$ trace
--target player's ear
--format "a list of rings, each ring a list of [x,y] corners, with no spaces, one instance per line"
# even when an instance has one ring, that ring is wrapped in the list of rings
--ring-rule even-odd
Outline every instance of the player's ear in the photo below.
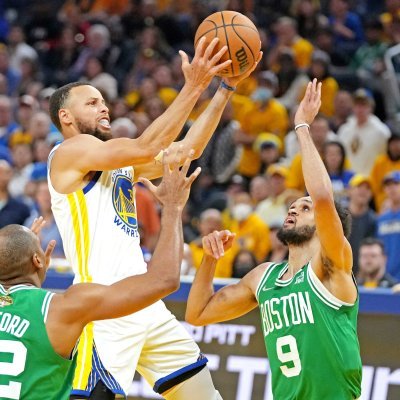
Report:
[[[40,258],[38,254],[38,253],[35,252],[32,257],[32,262],[36,269],[39,270],[45,268],[45,266],[41,259]]]
[[[72,123],[72,116],[70,112],[66,109],[60,109],[58,113],[61,125],[68,125]]]

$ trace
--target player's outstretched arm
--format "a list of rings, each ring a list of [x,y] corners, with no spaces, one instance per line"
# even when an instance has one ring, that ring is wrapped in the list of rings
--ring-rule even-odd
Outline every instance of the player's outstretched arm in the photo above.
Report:
[[[335,206],[331,181],[319,154],[312,140],[308,127],[304,125],[296,129],[302,157],[302,167],[306,188],[311,197],[313,204],[317,234],[321,244],[321,252],[313,261],[313,266],[317,274],[323,282],[327,283],[327,276],[329,281],[328,286],[333,294],[344,301],[350,302],[354,301],[356,294],[355,288],[351,278],[352,260],[351,246],[345,237],[341,222]],[[307,87],[305,95],[295,115],[295,125],[311,124],[319,110],[321,102],[321,84],[314,79]]]
[[[194,158],[199,158],[202,154],[209,141],[216,129],[222,116],[223,111],[234,91],[229,89],[234,89],[241,81],[246,79],[256,68],[264,53],[260,52],[259,56],[253,67],[243,74],[239,76],[228,78],[223,78],[220,86],[206,108],[193,124],[187,133],[184,139],[178,142],[173,143],[168,147],[170,157],[173,157],[180,146],[184,147],[184,154],[190,149],[194,149],[195,153]],[[162,167],[153,161],[149,163],[135,166],[135,171],[137,176],[143,176],[149,179],[154,179],[160,177],[162,173]],[[183,163],[184,159],[180,161]]]
[[[185,84],[175,100],[164,113],[151,124],[142,134],[142,141],[149,144],[157,140],[160,147],[160,150],[170,145],[180,133],[193,108],[201,94],[208,86],[214,76],[228,66],[231,62],[231,60],[218,64],[222,56],[227,50],[227,46],[223,46],[215,55],[212,54],[220,39],[214,38],[207,47],[204,36],[197,46],[193,60],[189,64],[189,59],[186,53],[181,50],[179,53],[182,59],[182,70],[185,77]]]
[[[169,164],[164,161],[164,177],[158,188],[145,179],[143,182],[155,196],[162,205],[161,229],[159,239],[153,256],[145,274],[130,277],[108,286],[86,283],[74,285],[62,294],[56,296],[52,300],[46,325],[50,340],[56,351],[63,355],[68,355],[75,344],[84,326],[89,322],[95,320],[115,318],[130,314],[146,307],[174,291],[179,287],[180,275],[180,268],[183,251],[183,241],[181,215],[185,204],[188,198],[191,185],[200,172],[199,167],[194,173],[186,177],[191,158],[187,158],[181,170],[177,161]]]
[[[193,281],[189,295],[185,317],[186,321],[194,325],[204,325],[233,319],[245,314],[257,306],[257,302],[252,289],[252,284],[254,276],[258,272],[254,269],[236,284],[227,286],[214,293],[213,280],[217,260],[231,247],[234,236],[230,231],[224,231],[218,232],[216,231],[203,238],[204,257]]]
[[[259,57],[252,67],[245,73],[241,75],[229,78],[223,78],[220,86],[210,102],[208,106],[193,124],[183,140],[177,143],[184,146],[184,150],[195,149],[195,158],[200,157],[214,132],[217,127],[222,115],[224,109],[229,99],[232,95],[234,91],[228,88],[234,89],[242,81],[248,77],[256,69],[258,64],[262,57],[263,53],[260,52]],[[176,145],[174,142],[172,145]]]
[[[201,38],[197,47],[193,59],[190,63],[188,57],[182,50],[180,54],[182,59],[182,68],[185,78],[185,84],[177,97],[164,113],[158,118],[136,139],[121,138],[109,140],[104,142],[91,135],[76,134],[63,143],[52,160],[51,178],[55,188],[61,193],[70,193],[82,187],[82,178],[91,171],[103,171],[152,162],[162,149],[166,149],[177,137],[202,92],[206,89],[213,77],[230,64],[231,59],[219,64],[220,59],[227,50],[226,46],[222,47],[214,56],[213,52],[220,39],[215,38],[206,46],[205,38]],[[98,91],[90,94],[79,107],[97,108],[97,117],[109,121],[108,109]],[[68,110],[60,109],[58,115],[63,124],[76,125],[76,121]],[[80,127],[75,126],[75,132]]]

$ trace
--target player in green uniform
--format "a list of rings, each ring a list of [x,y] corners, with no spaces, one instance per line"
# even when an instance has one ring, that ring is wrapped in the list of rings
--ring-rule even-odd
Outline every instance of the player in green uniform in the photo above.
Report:
[[[346,236],[349,232],[350,216],[335,203],[330,179],[309,134],[309,127],[318,112],[321,102],[321,84],[314,81],[307,86],[306,93],[295,115],[296,131],[300,146],[303,173],[309,197],[302,197],[292,204],[278,236],[289,248],[288,262],[280,264],[264,263],[255,268],[236,284],[228,286],[214,293],[212,282],[216,262],[231,246],[234,236],[230,231],[215,232],[203,238],[204,258],[195,278],[189,295],[186,320],[195,325],[204,325],[236,318],[259,306],[261,313],[262,327],[272,375],[272,390],[275,400],[347,400],[360,398],[361,390],[361,374],[362,370],[357,333],[358,292],[352,274],[352,251]]]
[[[45,253],[41,248],[37,235],[30,230],[20,225],[10,225],[0,230],[0,399],[29,400],[64,400],[69,398],[75,364],[74,349],[77,341],[84,327],[93,320],[107,319],[127,315],[146,307],[177,289],[179,282],[183,245],[181,214],[188,197],[191,184],[200,172],[198,168],[190,177],[186,177],[193,151],[180,170],[178,162],[182,159],[182,151],[178,151],[176,158],[170,165],[163,161],[164,173],[162,182],[157,188],[145,179],[141,180],[151,191],[163,206],[160,236],[148,270],[145,274],[130,277],[108,286],[90,283],[83,283],[74,285],[60,295],[41,289],[55,242],[51,241]],[[37,233],[41,229],[43,221],[39,219],[31,229]]]

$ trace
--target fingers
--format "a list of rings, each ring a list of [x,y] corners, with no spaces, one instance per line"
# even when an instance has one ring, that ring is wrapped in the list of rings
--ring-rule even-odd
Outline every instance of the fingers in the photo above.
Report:
[[[317,98],[320,103],[321,101],[321,96],[322,86],[322,82],[319,82],[317,86]]]
[[[315,77],[312,82],[312,100],[314,101],[316,100],[317,90],[317,80]]]
[[[212,234],[208,235],[208,237],[211,249],[212,255],[214,258],[218,259],[221,257],[220,254],[219,246],[218,241],[221,241],[215,233]],[[222,246],[222,241],[221,244]]]
[[[256,65],[260,62],[263,56],[263,51],[261,51],[260,50],[259,55],[256,61]]]
[[[194,151],[192,148],[189,152],[188,156],[185,160],[182,166],[181,171],[184,176],[186,176],[192,160],[194,155]]]
[[[232,62],[232,60],[228,60],[211,68],[210,73],[214,75],[219,73],[221,71],[228,67]]]
[[[310,94],[310,101],[317,104],[320,102],[321,96],[321,91],[322,83],[317,81],[317,80],[315,77],[312,82],[309,83],[310,87],[311,85]]]
[[[211,244],[210,240],[208,236],[206,236],[202,238],[202,245],[204,253],[211,256],[215,258],[213,252],[211,245]]]
[[[168,168],[169,168],[171,172],[179,170],[180,164],[181,166],[181,161],[183,158],[183,151],[184,149],[182,144],[180,145],[179,145],[178,149],[175,155],[172,160],[168,163]]]
[[[224,242],[224,246],[225,250],[226,250],[230,249],[232,245],[236,235],[235,233],[230,233],[229,237],[227,238],[225,244]]]
[[[208,61],[213,52],[219,41],[219,38],[214,38],[209,44],[205,50],[204,54],[204,58]],[[222,57],[222,55],[227,49],[227,46],[223,46],[226,47],[225,51],[221,54]],[[221,53],[221,49],[217,54]],[[219,58],[215,61],[217,62],[219,59]]]
[[[141,177],[137,179],[139,180],[137,181],[141,182],[154,196],[154,194],[156,190],[157,189],[155,185],[152,184],[147,178]]]
[[[194,59],[192,60],[197,60],[197,59],[202,57],[204,53],[205,46],[206,40],[205,36],[203,36],[199,41],[197,46],[195,50],[195,52]]]
[[[33,230],[31,231],[37,235],[38,235],[45,224],[46,222],[42,216],[37,217],[39,218],[35,218],[30,229]]]
[[[259,62],[261,59],[263,55],[263,53],[261,50],[257,58],[257,59],[251,68],[244,73],[240,75],[233,77],[228,78],[224,78],[228,83],[228,84],[232,86],[236,86],[242,81],[248,77],[257,67]]]
[[[220,257],[222,257],[224,254],[224,248],[223,239],[225,232],[225,231],[222,232],[214,231],[214,235],[216,239],[216,243],[218,248],[219,256]]]
[[[228,230],[223,231],[215,231],[207,236],[203,237],[202,241],[203,247],[204,252],[209,255],[216,259],[218,259],[224,256],[226,250],[229,250],[236,235]]]
[[[303,103],[303,107],[308,103],[311,101],[312,97],[312,82],[308,82],[304,96],[300,104]]]
[[[51,256],[53,252],[56,245],[56,241],[55,240],[51,240],[48,244],[46,250],[45,249],[45,254],[46,266],[48,266],[50,262]]]
[[[170,169],[168,163],[168,156],[169,152],[167,148],[166,150],[163,150],[162,164],[163,166],[163,175],[166,176],[170,173]]]
[[[214,65],[218,63],[218,62],[221,58],[226,52],[228,48],[227,46],[223,46],[212,58],[210,61],[212,65]]]
[[[190,187],[194,181],[199,175],[201,172],[201,168],[199,167],[197,167],[195,171],[187,178],[187,183]]]
[[[259,62],[260,62],[263,55],[263,53],[264,52],[260,51],[259,56],[258,55],[257,59],[254,64],[249,70],[246,74],[248,77],[257,67]]]
[[[188,56],[184,51],[180,50],[179,53],[179,54],[181,57],[182,63],[182,67],[188,64],[189,64],[189,60]]]

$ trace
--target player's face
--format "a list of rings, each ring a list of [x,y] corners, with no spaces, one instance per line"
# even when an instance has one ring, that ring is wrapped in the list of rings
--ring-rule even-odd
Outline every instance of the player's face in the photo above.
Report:
[[[278,231],[277,236],[279,240],[288,245],[300,245],[307,242],[313,238],[316,229],[315,226],[313,205],[310,197],[302,197],[294,202],[290,207],[287,216],[281,229]]]
[[[72,116],[75,127],[82,134],[87,134],[92,135],[104,141],[112,139],[110,123],[109,111],[101,94],[96,88],[88,85],[80,86],[71,89],[70,95],[65,108],[68,109]]]

